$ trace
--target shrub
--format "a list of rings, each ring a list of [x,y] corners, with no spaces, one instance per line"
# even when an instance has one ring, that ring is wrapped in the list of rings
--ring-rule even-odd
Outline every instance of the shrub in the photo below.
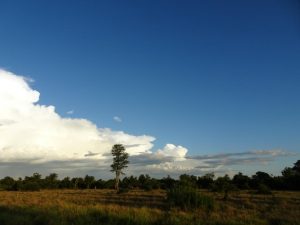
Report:
[[[178,207],[185,210],[201,207],[202,207],[208,210],[212,210],[214,207],[214,201],[212,197],[200,194],[197,189],[192,187],[186,186],[178,186],[168,190],[167,193],[167,200],[170,206],[173,207],[173,206]]]
[[[117,193],[120,194],[127,193],[130,191],[128,190],[130,189],[126,188],[121,187],[121,189],[120,187]]]
[[[26,182],[21,186],[21,190],[24,191],[40,191],[40,185],[36,182]]]
[[[271,194],[272,193],[269,187],[264,184],[260,184],[257,189],[257,192],[255,193],[260,194]]]

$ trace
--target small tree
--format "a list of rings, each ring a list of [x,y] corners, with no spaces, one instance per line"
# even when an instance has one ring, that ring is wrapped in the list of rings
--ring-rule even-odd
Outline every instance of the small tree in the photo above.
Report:
[[[300,160],[296,160],[298,161],[295,163],[294,162],[294,167],[292,169],[295,173],[300,175]]]
[[[115,188],[118,192],[119,190],[119,185],[120,175],[123,174],[125,174],[121,171],[125,168],[129,166],[126,165],[129,163],[128,158],[129,157],[128,153],[125,152],[125,148],[124,146],[120,144],[117,144],[112,147],[112,151],[111,152],[113,156],[113,162],[111,166],[112,170],[110,171],[115,172],[116,176],[115,181]]]
[[[46,176],[44,181],[45,183],[46,188],[53,189],[57,188],[58,186],[58,174],[54,173],[50,173],[52,174],[49,174],[49,176]]]

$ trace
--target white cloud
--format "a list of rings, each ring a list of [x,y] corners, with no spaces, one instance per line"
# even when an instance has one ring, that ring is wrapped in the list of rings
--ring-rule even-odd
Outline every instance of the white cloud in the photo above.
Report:
[[[114,116],[113,119],[115,122],[120,122],[118,123],[122,122],[122,119],[120,117],[116,116]]]
[[[273,149],[271,150],[257,150],[249,152],[250,153],[254,155],[262,155],[277,156],[288,156],[293,154],[295,153],[284,151],[286,150],[278,149]]]
[[[166,157],[171,157],[175,159],[176,160],[184,160],[187,152],[189,151],[185,148],[179,145],[180,146],[176,146],[172,144],[166,144],[164,148],[163,149],[159,149],[156,153],[158,155],[160,155]]]
[[[65,112],[70,115],[74,114],[74,110],[70,110],[70,111]]]
[[[127,134],[121,131],[113,131],[109,129],[97,128],[95,124],[85,119],[78,119],[64,118],[57,114],[54,106],[47,106],[38,104],[40,93],[29,86],[27,79],[4,70],[0,70],[0,161],[27,161],[42,162],[54,160],[74,160],[82,159],[90,152],[97,152],[101,154],[94,155],[94,158],[104,158],[103,154],[110,152],[111,146],[117,143],[136,146],[128,149],[129,154],[134,155],[142,153],[149,152],[153,145],[154,137],[144,135],[138,136]]]

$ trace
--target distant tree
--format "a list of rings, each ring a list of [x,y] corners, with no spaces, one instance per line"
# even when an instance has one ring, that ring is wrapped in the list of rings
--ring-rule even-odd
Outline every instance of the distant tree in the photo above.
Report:
[[[70,177],[66,177],[62,179],[59,184],[59,188],[63,188],[61,189],[67,188],[71,188],[72,187],[72,183],[71,182]]]
[[[79,177],[75,177],[71,179],[71,182],[74,189],[82,189],[86,188],[85,183],[83,178]]]
[[[139,187],[139,182],[137,177],[131,176],[129,177],[125,177],[122,181],[122,188],[129,189],[131,189]]]
[[[120,144],[117,144],[113,146],[111,152],[113,156],[113,162],[111,166],[111,171],[115,173],[116,176],[115,181],[115,188],[118,192],[119,190],[120,175],[124,174],[123,169],[128,167],[127,164],[129,163],[128,158],[129,157],[128,153],[125,152],[125,148],[124,146]]]
[[[93,176],[86,175],[84,179],[84,182],[87,189],[94,188],[95,186],[95,177]]]
[[[163,189],[167,189],[167,190],[172,188],[175,187],[176,184],[176,180],[170,177],[170,175],[167,175],[169,176],[163,178],[160,180],[161,184],[161,186]]]
[[[159,180],[155,178],[151,178],[151,182],[150,180],[151,184],[151,188],[154,189],[159,189],[160,188],[160,184]]]
[[[43,180],[41,174],[37,173],[33,173],[33,175],[29,177],[27,176],[25,176],[24,181],[23,179],[21,186],[20,184],[20,189],[26,191],[39,191],[42,186]]]
[[[25,176],[24,181],[30,181],[40,183],[42,181],[41,176],[42,178],[41,174],[37,173],[33,173],[33,175],[31,177]]]
[[[0,180],[0,187],[6,190],[12,190],[14,189],[15,181],[12,177],[6,176],[6,177]]]
[[[109,189],[114,189],[115,187],[115,183],[116,183],[115,179],[110,179],[106,181],[105,180],[104,187],[104,188]]]
[[[257,189],[261,183],[262,184],[263,184],[269,187],[270,189],[272,181],[272,177],[267,173],[265,172],[259,171],[257,172],[256,173],[256,174],[252,176],[252,181],[251,179],[252,186],[251,184],[252,188]]]
[[[300,190],[300,160],[296,160],[298,161],[295,163],[294,162],[294,167],[292,168],[295,173],[294,180],[294,186],[293,184],[294,188],[292,189],[299,190]]]
[[[206,189],[211,188],[212,185],[214,181],[214,177],[215,177],[214,173],[208,173],[203,176],[199,177],[198,176],[197,183],[198,188],[202,188]]]
[[[145,187],[147,184],[147,182],[150,178],[148,174],[146,176],[143,174],[141,174],[138,179],[139,185],[139,186],[141,189],[145,189]]]
[[[76,189],[78,188],[78,178],[75,177],[71,179],[71,183],[73,188]]]
[[[294,167],[292,169],[296,174],[300,175],[300,160],[296,160],[298,161],[295,163],[294,162]]]
[[[229,196],[229,193],[235,190],[235,186],[231,184],[233,183],[232,182],[230,178],[226,173],[223,177],[219,177],[217,178],[212,186],[212,191],[223,192],[224,194],[223,200],[227,200]]]
[[[138,179],[138,185],[141,189],[148,190],[148,191],[159,187],[159,183],[156,179],[152,178],[147,174],[146,175],[142,174],[141,174]]]
[[[249,184],[250,178],[248,176],[244,175],[240,172],[238,174],[234,175],[234,176],[232,180],[233,183],[237,188],[242,189],[247,189],[249,188]]]
[[[105,188],[105,181],[101,179],[100,179],[96,181],[95,180],[95,185],[97,189],[101,189]]]
[[[300,190],[300,160],[298,160],[291,169],[291,167],[285,167],[285,168],[282,172],[282,181],[284,185],[283,186],[284,189],[295,190]]]
[[[45,177],[45,180],[46,188],[53,189],[57,188],[58,186],[58,174],[54,173],[53,173],[49,174],[49,175]]]
[[[43,181],[41,174],[37,173],[33,173],[33,175],[31,176],[25,176],[24,181],[23,179],[20,183],[20,190],[29,191],[36,191],[40,190],[40,189],[43,185]]]
[[[282,173],[281,171],[283,177],[288,178],[295,175],[295,171],[291,168],[289,167],[285,167],[283,171],[282,169]]]
[[[197,187],[197,177],[193,175],[183,174],[179,176],[179,183],[182,185],[193,187]]]

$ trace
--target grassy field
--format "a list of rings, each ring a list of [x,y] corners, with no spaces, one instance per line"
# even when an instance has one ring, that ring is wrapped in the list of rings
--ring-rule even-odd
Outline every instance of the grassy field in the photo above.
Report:
[[[227,224],[242,225],[289,225],[293,225],[300,224],[300,192],[275,192],[271,195],[258,195],[247,192],[235,192],[230,194],[228,200],[224,201],[222,195],[213,193],[206,192],[203,194],[212,195],[215,200],[215,207],[211,210],[204,208],[200,208],[188,211],[184,211],[176,208],[170,208],[166,202],[166,193],[160,190],[148,191],[136,190],[121,194],[117,194],[112,190],[48,190],[50,191],[30,192],[12,192],[0,191],[0,225],[60,225],[71,224],[69,225],[116,224],[124,225],[128,224],[145,225],[151,224],[164,225],[179,225],[208,224],[223,225]]]

